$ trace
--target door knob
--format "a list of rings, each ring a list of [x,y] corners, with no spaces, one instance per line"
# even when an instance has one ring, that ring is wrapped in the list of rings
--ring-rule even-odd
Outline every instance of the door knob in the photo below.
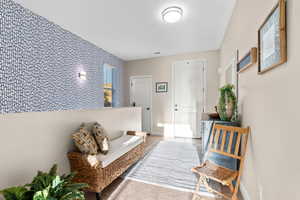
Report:
[[[150,110],[149,106],[148,108],[147,106],[146,110]]]

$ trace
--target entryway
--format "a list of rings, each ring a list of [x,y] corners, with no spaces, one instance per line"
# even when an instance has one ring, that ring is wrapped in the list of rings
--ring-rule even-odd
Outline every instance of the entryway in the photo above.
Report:
[[[187,60],[185,61],[178,61],[173,64],[173,95],[172,99],[173,105],[173,133],[175,137],[196,138],[200,138],[200,129],[199,131],[201,114],[205,108],[205,61],[201,60]]]
[[[134,77],[130,77],[130,105],[132,106],[141,107],[142,109],[142,130],[145,132],[151,133],[152,123],[152,77],[150,76],[132,76]]]

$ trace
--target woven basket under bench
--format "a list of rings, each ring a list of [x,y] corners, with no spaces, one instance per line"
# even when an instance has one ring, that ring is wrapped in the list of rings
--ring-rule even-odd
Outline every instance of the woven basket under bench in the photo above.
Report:
[[[106,187],[127,170],[131,166],[139,160],[144,155],[145,149],[145,141],[140,144],[114,161],[106,167],[102,168],[100,163],[95,156],[84,155],[84,154],[77,152],[72,152],[68,153],[68,156],[71,168],[71,171],[78,172],[73,180],[75,182],[82,183],[86,183],[90,186],[86,190],[91,192],[95,192],[98,194]]]

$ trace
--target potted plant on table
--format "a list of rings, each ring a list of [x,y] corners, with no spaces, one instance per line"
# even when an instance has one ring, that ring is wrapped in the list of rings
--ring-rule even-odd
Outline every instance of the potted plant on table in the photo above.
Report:
[[[0,194],[2,194],[6,200],[85,200],[84,194],[81,190],[89,185],[82,183],[73,183],[71,182],[75,174],[73,173],[66,175],[61,176],[57,175],[57,165],[54,165],[48,173],[42,172],[39,171],[37,175],[33,180],[32,183],[21,186],[13,187],[5,189],[0,191]]]
[[[226,121],[236,121],[237,119],[237,99],[235,94],[233,90],[234,88],[234,86],[230,84],[228,84],[219,89],[220,91],[220,96],[218,106],[217,105],[217,110],[219,114],[221,120]]]

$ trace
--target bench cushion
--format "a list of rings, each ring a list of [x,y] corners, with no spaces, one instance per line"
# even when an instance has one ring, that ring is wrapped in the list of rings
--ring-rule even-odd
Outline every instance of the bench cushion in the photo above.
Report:
[[[101,163],[102,168],[104,168],[116,160],[120,157],[134,148],[140,144],[144,142],[143,137],[139,136],[136,136],[124,135],[121,137],[111,141],[110,144],[110,151],[105,155],[101,154],[97,155],[97,158]]]

